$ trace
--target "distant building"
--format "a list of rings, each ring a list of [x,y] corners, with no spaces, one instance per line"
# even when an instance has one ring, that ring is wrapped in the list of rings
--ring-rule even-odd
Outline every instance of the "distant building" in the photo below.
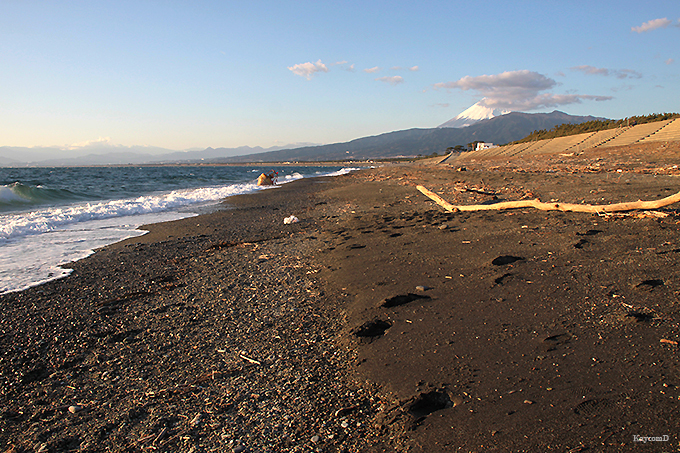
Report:
[[[493,148],[498,147],[498,145],[495,145],[492,143],[478,142],[475,150],[478,151]]]

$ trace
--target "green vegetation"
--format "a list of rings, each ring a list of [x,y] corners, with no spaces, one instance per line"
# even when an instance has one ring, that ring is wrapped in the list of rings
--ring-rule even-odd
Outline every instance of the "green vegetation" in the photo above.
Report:
[[[653,114],[642,116],[635,116],[618,120],[598,120],[575,124],[571,124],[567,123],[556,126],[549,130],[538,130],[533,132],[526,137],[510,144],[522,143],[560,137],[611,129],[666,120],[680,117],[680,113],[664,113],[662,114]]]

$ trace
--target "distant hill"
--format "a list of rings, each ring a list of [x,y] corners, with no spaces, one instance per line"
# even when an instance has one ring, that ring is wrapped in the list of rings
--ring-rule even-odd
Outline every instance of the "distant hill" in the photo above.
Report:
[[[466,127],[443,127],[427,129],[409,129],[356,139],[348,142],[324,145],[302,146],[298,144],[264,149],[260,147],[218,148],[208,148],[204,150],[174,151],[157,148],[116,146],[90,147],[80,150],[81,154],[75,157],[64,158],[65,151],[58,148],[34,148],[0,147],[0,166],[36,165],[41,166],[59,166],[176,163],[229,163],[295,161],[355,160],[407,157],[415,157],[419,155],[444,154],[447,148],[479,141],[506,144],[523,138],[537,130],[546,130],[565,123],[574,124],[603,119],[590,116],[574,116],[558,111],[532,114],[513,112],[478,121]]]
[[[251,154],[284,149],[293,149],[298,146],[309,146],[311,143],[295,144],[267,148],[243,146],[236,148],[208,148],[201,150],[176,151],[162,148],[141,146],[113,146],[106,143],[101,144],[94,144],[77,150],[55,147],[0,147],[0,166],[24,166],[28,165],[45,166],[113,165],[169,163],[191,162],[195,163],[220,158],[243,154]],[[74,157],[62,157],[69,154]]]
[[[592,116],[574,116],[558,111],[533,114],[513,112],[478,122],[464,128],[452,128],[412,129],[392,132],[353,140],[348,142],[283,150],[215,159],[214,162],[226,162],[230,163],[245,162],[306,161],[377,159],[383,158],[412,157],[419,155],[429,155],[435,152],[443,154],[447,148],[470,143],[474,141],[481,141],[504,144],[521,139],[536,130],[551,128],[560,124],[569,123],[574,124],[599,119]]]
[[[0,166],[14,166],[20,163],[20,162],[14,159],[9,158],[1,156],[0,157]]]

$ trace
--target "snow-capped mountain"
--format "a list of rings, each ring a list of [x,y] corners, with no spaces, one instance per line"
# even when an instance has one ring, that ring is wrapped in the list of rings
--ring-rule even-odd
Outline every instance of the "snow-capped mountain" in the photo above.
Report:
[[[511,112],[508,110],[494,109],[480,105],[476,103],[464,111],[454,118],[438,126],[440,128],[460,128],[469,126],[481,120],[488,119]]]

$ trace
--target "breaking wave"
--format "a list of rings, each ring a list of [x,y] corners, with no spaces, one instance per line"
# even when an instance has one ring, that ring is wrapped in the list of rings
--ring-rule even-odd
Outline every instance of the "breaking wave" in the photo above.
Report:
[[[42,186],[32,186],[16,182],[12,184],[0,186],[0,209],[5,210],[17,207],[24,207],[28,205],[53,204],[66,203],[85,199],[85,196],[65,189],[53,189]]]
[[[257,186],[253,183],[244,183],[212,188],[203,188],[173,191],[167,194],[147,195],[133,198],[87,203],[81,203],[35,210],[27,213],[5,215],[0,226],[0,240],[52,231],[70,224],[94,220],[161,212],[179,208],[193,204],[214,202],[229,196],[246,193],[257,190]],[[16,196],[14,191],[12,196]]]

